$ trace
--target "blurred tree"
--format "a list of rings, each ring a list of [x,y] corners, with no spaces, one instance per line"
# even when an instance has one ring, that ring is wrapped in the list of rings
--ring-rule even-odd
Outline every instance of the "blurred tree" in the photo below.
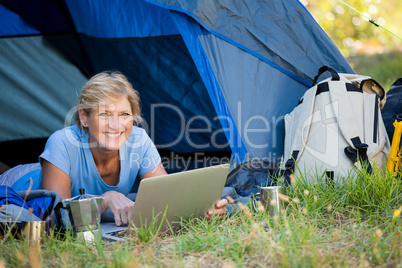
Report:
[[[345,56],[355,55],[357,53],[363,53],[367,54],[382,53],[390,50],[394,50],[402,47],[402,40],[380,27],[377,27],[371,23],[363,16],[346,5],[339,0],[300,0]],[[398,35],[402,36],[402,0],[342,0],[346,3],[381,25],[387,28]]]

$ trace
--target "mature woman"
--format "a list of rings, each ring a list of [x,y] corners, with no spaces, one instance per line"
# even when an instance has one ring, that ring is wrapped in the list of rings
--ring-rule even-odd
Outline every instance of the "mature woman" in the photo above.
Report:
[[[78,195],[80,188],[85,188],[86,193],[100,195],[104,198],[101,207],[101,215],[108,209],[113,211],[115,223],[119,225],[128,223],[135,203],[126,197],[133,185],[135,179],[139,174],[141,179],[153,177],[167,174],[161,163],[161,159],[155,146],[144,130],[134,125],[141,121],[138,92],[134,90],[125,76],[117,72],[103,72],[92,77],[84,86],[76,104],[77,112],[74,125],[55,132],[48,140],[44,152],[39,156],[42,167],[42,188],[57,192],[63,199]],[[213,213],[221,214],[226,212],[227,200],[223,199],[215,204],[215,208],[207,212],[207,217],[211,217]]]

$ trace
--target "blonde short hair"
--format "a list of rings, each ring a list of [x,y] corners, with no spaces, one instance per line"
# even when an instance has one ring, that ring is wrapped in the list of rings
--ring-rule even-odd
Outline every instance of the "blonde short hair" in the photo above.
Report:
[[[102,104],[108,101],[116,101],[122,97],[126,96],[131,106],[134,122],[137,124],[142,121],[139,101],[139,94],[124,75],[119,72],[115,72],[105,71],[93,76],[83,87],[76,103],[77,112],[75,116],[75,122],[79,128],[84,129],[79,118],[78,110],[81,109],[88,115]]]

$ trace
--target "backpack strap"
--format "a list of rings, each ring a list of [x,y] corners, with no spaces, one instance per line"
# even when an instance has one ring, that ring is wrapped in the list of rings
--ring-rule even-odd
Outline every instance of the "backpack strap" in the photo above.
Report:
[[[358,88],[351,83],[345,81],[341,81],[337,87],[329,91],[331,99],[332,108],[334,112],[337,116],[337,121],[341,134],[349,144],[351,146],[355,146],[352,139],[363,137],[363,129],[361,129],[360,125],[363,125],[363,118],[357,118],[352,109],[353,105],[350,100],[349,94],[361,94],[361,98],[363,102],[363,92]],[[355,123],[360,121],[360,124]]]
[[[359,161],[366,170],[367,173],[370,174],[372,173],[372,170],[370,162],[367,153],[368,145],[364,143],[362,143],[359,137],[356,137],[352,139],[353,145],[354,143],[354,148],[351,146],[345,147],[344,151],[347,157],[354,163],[356,163],[359,159]]]
[[[295,162],[298,156],[299,153],[300,152],[296,150],[292,152],[292,156],[290,159],[289,158],[285,164],[284,181],[285,186],[287,186],[291,185],[291,182],[290,175],[294,173]]]
[[[325,171],[326,181],[327,185],[333,186],[334,184],[334,171],[327,171],[329,170]]]
[[[328,71],[330,72],[332,77],[331,80],[334,81],[339,81],[340,79],[340,77],[338,73],[333,69],[327,66],[321,66],[323,67],[319,68],[318,74],[316,75],[313,81],[313,86],[316,85],[318,79],[324,72]]]

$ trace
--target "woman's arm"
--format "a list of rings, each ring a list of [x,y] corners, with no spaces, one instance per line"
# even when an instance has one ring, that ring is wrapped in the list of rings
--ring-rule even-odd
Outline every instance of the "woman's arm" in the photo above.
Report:
[[[149,171],[141,175],[140,176],[141,179],[155,177],[165,175],[167,175],[167,173],[162,164],[161,162],[160,164],[156,166],[156,167]]]
[[[43,159],[42,166],[42,189],[53,191],[58,193],[62,199],[66,199],[71,198],[71,178],[65,173],[57,167],[48,161]],[[101,195],[104,199],[101,205],[100,212],[102,214],[108,209],[110,208],[114,214],[115,220],[116,225],[127,224],[129,219],[130,219],[134,203],[122,194],[114,191],[109,191]]]
[[[71,198],[71,178],[65,173],[60,169],[51,163],[44,159],[42,159],[42,189],[53,191],[59,194],[62,199]]]

